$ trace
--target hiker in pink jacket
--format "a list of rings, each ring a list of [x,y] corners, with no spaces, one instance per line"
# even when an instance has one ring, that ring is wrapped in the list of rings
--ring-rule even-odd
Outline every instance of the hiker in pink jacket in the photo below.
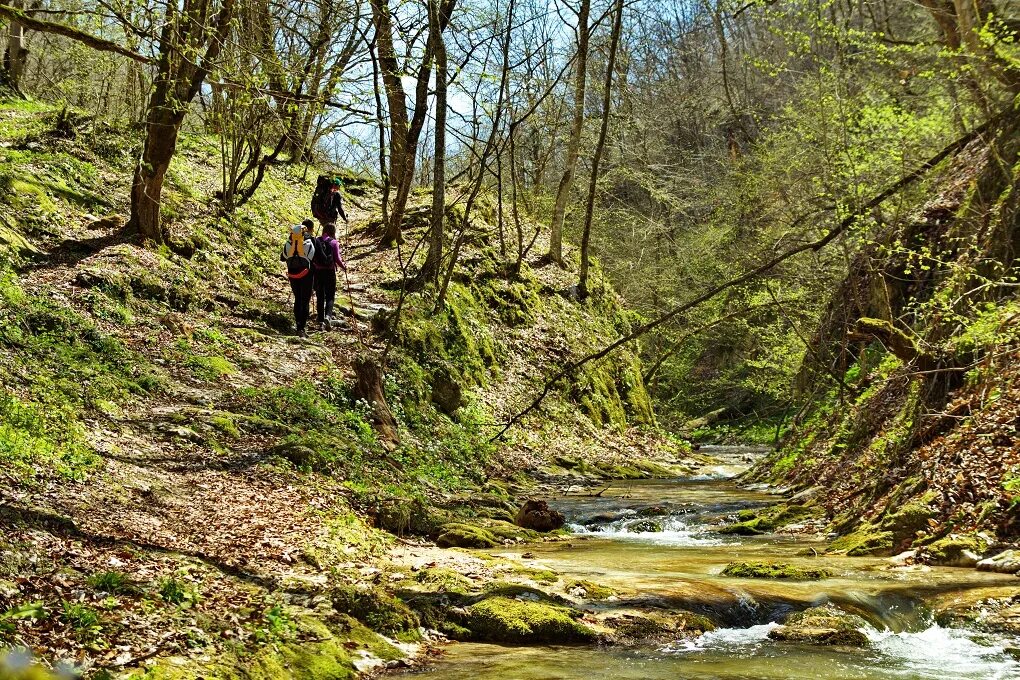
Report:
[[[341,269],[346,273],[346,265],[342,256],[339,244],[335,237],[336,233],[335,223],[327,223],[322,225],[322,235],[314,240],[315,252],[312,263],[314,278],[314,287],[316,298],[317,318],[321,330],[327,330],[333,325],[333,312],[336,294],[337,282],[337,270]]]

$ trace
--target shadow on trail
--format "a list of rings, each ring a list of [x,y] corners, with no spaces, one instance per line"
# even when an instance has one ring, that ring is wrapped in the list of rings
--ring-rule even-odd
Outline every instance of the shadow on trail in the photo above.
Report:
[[[281,580],[273,576],[253,572],[217,558],[195,551],[189,551],[123,537],[109,536],[91,532],[80,527],[73,519],[40,509],[19,507],[6,503],[0,503],[0,524],[11,526],[23,526],[35,529],[42,529],[54,535],[82,541],[97,546],[111,548],[127,547],[138,550],[170,555],[177,555],[198,560],[224,574],[269,590],[289,592],[282,586]]]

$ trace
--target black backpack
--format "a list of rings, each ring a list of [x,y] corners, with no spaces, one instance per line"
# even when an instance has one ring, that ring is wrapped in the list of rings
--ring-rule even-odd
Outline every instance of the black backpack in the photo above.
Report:
[[[331,189],[332,183],[330,179],[324,175],[320,175],[317,180],[317,184],[311,200],[311,210],[313,215],[319,222],[324,224],[334,222],[335,216],[330,217]]]
[[[332,245],[333,238],[325,236],[321,236],[314,239],[315,252],[313,258],[313,263],[316,269],[332,270],[335,269],[335,264],[334,251]]]

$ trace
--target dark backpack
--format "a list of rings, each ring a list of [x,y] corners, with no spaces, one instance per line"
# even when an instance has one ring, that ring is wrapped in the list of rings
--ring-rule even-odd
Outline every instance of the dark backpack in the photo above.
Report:
[[[335,269],[335,259],[332,244],[333,239],[327,236],[321,236],[314,239],[315,252],[313,258],[313,263],[316,269],[332,270]]]
[[[321,174],[317,180],[317,184],[311,200],[311,209],[313,216],[322,224],[334,222],[336,218],[330,215],[331,191],[332,181],[327,177]]]
[[[288,279],[301,279],[310,273],[309,261],[301,255],[296,255],[286,259]]]

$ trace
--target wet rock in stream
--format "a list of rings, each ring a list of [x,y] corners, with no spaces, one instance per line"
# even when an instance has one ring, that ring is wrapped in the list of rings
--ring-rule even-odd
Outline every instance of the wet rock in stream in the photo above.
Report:
[[[558,511],[550,508],[546,501],[530,499],[520,508],[514,520],[516,525],[524,528],[542,532],[548,532],[562,528],[565,523],[565,516]]]
[[[862,618],[849,613],[829,604],[793,614],[780,626],[769,632],[769,637],[777,641],[842,646],[865,647],[870,642],[862,630],[868,623]]]

